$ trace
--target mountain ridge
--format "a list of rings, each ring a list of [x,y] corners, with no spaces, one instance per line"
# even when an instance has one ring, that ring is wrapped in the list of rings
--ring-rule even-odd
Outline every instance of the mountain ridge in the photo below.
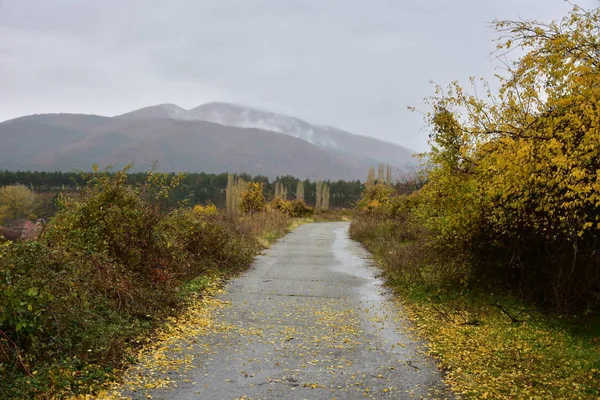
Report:
[[[246,173],[271,177],[289,175],[312,179],[338,179],[353,180],[362,178],[364,166],[352,160],[345,160],[302,140],[275,132],[248,128],[232,128],[204,121],[181,121],[164,118],[144,121],[108,118],[100,124],[83,129],[81,123],[69,128],[64,120],[59,126],[50,122],[57,116],[51,114],[20,119],[0,124],[0,169],[15,170],[89,170],[93,164],[118,168],[130,163],[134,164],[133,171],[146,171],[156,161],[161,170],[171,172],[219,172]],[[81,114],[73,117],[82,118]]]
[[[359,135],[339,128],[327,125],[314,125],[299,118],[226,102],[211,102],[186,110],[173,104],[163,104],[139,109],[115,117],[118,118],[148,118],[148,110],[152,109],[156,113],[150,118],[159,118],[165,115],[164,108],[174,106],[183,111],[176,115],[172,114],[169,118],[189,120],[202,120],[228,126],[243,128],[258,128],[282,133],[305,140],[321,148],[332,150],[357,157],[370,162],[382,162],[400,169],[406,168],[408,164],[413,164],[413,157],[414,151],[404,146],[363,135]]]
[[[88,170],[92,164],[119,167],[134,162],[134,170],[146,170],[157,160],[160,169],[168,171],[201,172],[240,172],[270,176],[294,175],[300,178],[363,180],[369,167],[381,162],[399,167],[403,166],[387,162],[410,155],[410,151],[400,146],[364,136],[357,135],[334,127],[313,125],[298,118],[215,101],[187,110],[174,104],[168,103],[141,108],[128,113],[112,117],[89,114],[73,114],[65,113],[28,115],[0,123],[0,169],[18,170]]]

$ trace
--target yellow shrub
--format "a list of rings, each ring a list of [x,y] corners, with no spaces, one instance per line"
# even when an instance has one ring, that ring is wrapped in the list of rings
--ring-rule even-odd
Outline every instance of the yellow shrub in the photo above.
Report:
[[[275,197],[269,204],[269,208],[279,212],[281,212],[288,215],[291,215],[293,211],[293,206],[291,202],[292,201],[285,200],[280,197]]]
[[[303,200],[292,200],[294,201],[285,200],[279,197],[275,197],[268,205],[268,209],[283,213],[292,217],[306,217],[312,215],[314,211],[313,209],[307,206]]]
[[[240,207],[243,212],[247,214],[253,214],[258,213],[264,211],[266,206],[263,191],[263,184],[256,182],[251,182],[247,184],[246,190],[242,192],[241,199]]]
[[[392,208],[391,205],[392,205],[391,201],[395,194],[393,187],[382,183],[377,184],[372,184],[367,186],[360,201],[358,202],[357,207],[358,210],[364,212],[390,213]]]
[[[216,205],[213,204],[209,202],[209,203],[204,206],[200,205],[198,205],[194,206],[193,211],[196,215],[200,216],[204,216],[215,215],[218,211]]]

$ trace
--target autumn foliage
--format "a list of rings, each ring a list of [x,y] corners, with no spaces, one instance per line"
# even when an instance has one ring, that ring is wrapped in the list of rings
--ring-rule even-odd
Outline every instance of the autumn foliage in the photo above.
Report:
[[[254,214],[262,212],[265,210],[266,206],[265,198],[263,192],[263,184],[256,182],[251,182],[246,185],[244,192],[242,192],[240,205],[241,211],[247,214]]]
[[[129,184],[126,169],[116,173],[92,172],[76,200],[64,197],[60,200],[60,210],[48,224],[38,239],[21,242],[0,242],[0,369],[2,398],[31,398],[42,394],[47,397],[64,398],[73,394],[90,392],[89,379],[98,382],[105,372],[122,362],[127,348],[139,337],[183,304],[182,291],[191,280],[211,274],[227,274],[249,266],[257,251],[262,248],[260,236],[265,229],[283,232],[288,224],[287,218],[259,220],[219,214],[213,205],[199,206],[192,209],[171,199],[181,177],[150,171],[145,181],[136,185]]]
[[[525,54],[516,61],[505,63],[506,74],[499,77],[499,89],[496,93],[485,83],[472,82],[472,94],[456,82],[445,89],[437,87],[436,94],[427,101],[432,107],[426,118],[432,129],[430,137],[431,150],[427,155],[427,183],[419,194],[419,205],[414,210],[443,247],[467,254],[471,267],[468,278],[477,279],[483,276],[499,280],[560,311],[567,311],[573,306],[598,308],[600,304],[600,248],[597,241],[600,227],[600,75],[598,60],[600,53],[600,10],[589,11],[576,7],[561,21],[547,24],[530,21],[499,21],[494,24],[502,38],[497,51],[504,56],[517,46]],[[477,95],[481,85],[484,95]]]
[[[39,208],[40,203],[37,195],[31,190],[25,186],[21,185],[9,185],[7,186],[0,187],[0,224],[10,224],[11,222],[35,218],[37,209]]]
[[[411,184],[384,185],[371,180],[357,206],[358,214],[351,225],[351,235],[375,254],[389,283],[398,290],[419,332],[430,341],[430,353],[438,358],[454,391],[467,398],[595,398],[600,396],[598,358],[598,315],[600,311],[600,86],[600,10],[585,10],[576,6],[562,21],[546,24],[533,21],[499,21],[494,24],[501,36],[497,52],[502,61],[516,48],[522,56],[513,62],[503,61],[504,70],[497,86],[472,80],[470,91],[455,82],[444,88],[438,86],[434,95],[426,101],[432,109],[424,115],[430,129],[430,151],[422,156],[424,168]]]
[[[268,209],[282,213],[291,217],[298,218],[307,217],[312,215],[314,211],[313,209],[307,206],[303,200],[286,200],[279,197],[275,197],[268,205]]]

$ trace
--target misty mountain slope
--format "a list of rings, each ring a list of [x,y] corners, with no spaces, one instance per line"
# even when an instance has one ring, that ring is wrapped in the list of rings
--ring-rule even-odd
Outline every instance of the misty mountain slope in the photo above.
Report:
[[[399,145],[374,138],[355,134],[333,127],[323,125],[319,126],[322,132],[326,132],[331,141],[336,144],[336,150],[354,155],[362,158],[367,161],[385,163],[396,167],[402,169],[417,163],[416,159],[413,157],[414,151]]]
[[[365,136],[357,135],[335,127],[313,125],[295,117],[259,110],[228,103],[215,102],[202,105],[187,111],[179,107],[171,105],[162,105],[144,108],[122,115],[117,118],[170,118],[186,120],[201,120],[234,127],[263,129],[283,133],[304,140],[321,148],[329,150],[341,157],[348,156],[360,159],[362,164],[373,165],[380,163],[386,163],[401,169],[415,161],[412,157],[413,151],[402,146]],[[177,112],[170,112],[170,107],[177,107]]]
[[[214,102],[205,104],[190,110],[187,118],[205,120],[229,126],[260,128],[283,133],[305,140],[322,148],[336,151],[342,155],[347,154],[361,158],[364,163],[375,164],[382,162],[401,168],[413,161],[412,155],[413,151],[402,146],[365,136],[357,135],[337,128],[326,126],[316,126],[295,117],[258,110],[227,103]]]
[[[135,171],[147,170],[156,160],[160,169],[165,171],[244,172],[274,177],[278,175],[294,175],[302,178],[347,179],[364,179],[366,165],[357,160],[340,157],[305,141],[280,133],[258,129],[230,127],[204,121],[193,121],[159,117],[137,118],[107,118],[95,116],[56,114],[50,114],[16,119],[0,124],[0,169],[18,170],[69,170],[76,169],[89,170],[93,163],[103,166],[112,165],[118,168],[133,161]]]
[[[335,143],[330,142],[327,137],[315,132],[316,127],[304,121],[294,117],[263,111],[227,103],[214,102],[205,104],[189,110],[189,118],[209,121],[223,125],[247,128],[255,128],[273,131],[283,133],[307,141],[320,147],[330,148],[335,147]]]
[[[226,103],[214,102],[188,110],[173,104],[163,104],[147,107],[114,117],[76,114],[49,114],[31,115],[0,123],[0,169],[70,170],[75,169],[88,170],[92,164],[120,166],[133,162],[135,171],[146,170],[156,161],[160,169],[168,171],[243,172],[273,177],[279,175],[294,175],[301,178],[346,179],[365,179],[368,168],[384,162],[400,169],[413,162],[412,151],[399,145],[351,133],[335,127],[313,125],[298,118]]]

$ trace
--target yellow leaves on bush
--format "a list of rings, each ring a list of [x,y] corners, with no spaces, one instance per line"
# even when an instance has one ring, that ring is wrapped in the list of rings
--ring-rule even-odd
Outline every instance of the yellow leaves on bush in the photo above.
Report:
[[[493,224],[513,224],[499,227],[499,231],[516,228],[515,224],[541,230],[550,230],[570,240],[589,232],[600,219],[597,209],[600,199],[597,172],[600,168],[600,93],[600,73],[596,65],[597,54],[600,49],[600,28],[594,22],[600,18],[600,10],[587,11],[577,7],[560,23],[545,24],[532,21],[504,21],[495,23],[497,30],[508,36],[504,48],[518,42],[527,53],[517,61],[509,76],[500,78],[501,87],[496,96],[486,85],[491,102],[486,102],[485,98],[467,94],[456,82],[447,91],[432,99],[434,110],[428,117],[433,127],[431,161],[436,171],[456,175],[463,171],[461,179],[475,182],[473,193],[457,202],[460,208],[479,196],[487,207]],[[442,189],[450,195],[456,188],[447,186]],[[433,178],[444,179],[434,173]]]
[[[384,183],[378,183],[376,184],[371,184],[366,187],[360,200],[357,205],[357,209],[362,212],[375,213],[373,212],[386,213],[391,211],[392,198],[395,194],[394,188]]]
[[[292,213],[292,208],[293,210],[292,202],[288,200],[284,200],[284,199],[280,197],[276,197],[268,204],[268,208],[272,210],[280,212],[289,215],[293,214]]]
[[[416,210],[419,200],[419,196],[415,194],[400,194],[397,189],[385,183],[367,184],[359,203],[358,201],[356,208],[359,212],[374,216],[400,218],[404,218],[410,213]]]
[[[22,185],[14,185],[8,186],[0,187],[0,224],[8,220],[15,220],[35,218],[35,214],[40,205],[39,200],[37,195],[27,187]]]
[[[280,197],[275,197],[268,205],[268,209],[276,211],[295,218],[307,217],[313,214],[313,209],[307,206],[303,200],[294,200],[292,201],[286,200]]]
[[[242,192],[241,197],[240,209],[247,214],[253,214],[261,212],[265,210],[266,205],[265,198],[263,192],[263,184],[256,182],[251,182],[246,185],[246,189]]]
[[[598,307],[600,274],[597,270],[598,237],[600,222],[600,74],[597,61],[600,50],[600,9],[586,10],[576,7],[560,22],[543,23],[529,20],[496,22],[495,26],[506,42],[501,48],[520,47],[524,55],[511,63],[506,76],[498,76],[500,89],[496,92],[486,83],[479,85],[472,79],[472,94],[455,81],[446,88],[436,87],[436,92],[428,102],[432,109],[425,118],[431,127],[430,142],[431,150],[426,156],[428,181],[419,194],[418,215],[441,245],[472,258],[488,275],[495,263],[501,275],[519,283],[530,282],[528,290],[545,303],[560,304],[563,311],[575,297],[584,308],[590,301]],[[373,198],[364,199],[366,207]],[[479,88],[485,95],[477,94]]]
[[[216,205],[213,204],[209,202],[209,203],[203,206],[202,205],[198,205],[194,206],[193,211],[196,215],[201,216],[209,216],[217,214],[218,210],[216,206]]]
[[[562,328],[558,320],[539,314],[514,324],[488,304],[490,293],[507,289],[563,314],[593,314],[600,309],[600,272],[598,268],[600,221],[600,71],[597,60],[600,52],[600,9],[585,10],[576,6],[562,21],[545,24],[529,20],[496,22],[496,28],[507,42],[498,48],[520,47],[524,55],[509,66],[508,76],[501,76],[497,93],[484,81],[484,96],[477,95],[474,79],[472,95],[455,81],[446,89],[438,86],[429,103],[433,110],[425,118],[432,128],[430,138],[431,151],[424,156],[427,180],[423,188],[409,197],[398,196],[383,187],[368,186],[357,208],[371,214],[396,217],[403,214],[419,219],[417,226],[426,228],[407,244],[390,225],[411,229],[399,218],[372,218],[366,214],[354,221],[352,232],[376,254],[390,282],[414,297],[405,305],[416,322],[417,330],[431,342],[431,353],[439,359],[454,390],[468,398],[512,399],[517,398],[598,398],[600,394],[598,363],[600,349],[596,343]],[[458,299],[466,304],[466,309],[456,313],[450,302]],[[593,333],[593,328],[579,327],[582,332]],[[475,299],[478,289],[486,294]]]
[[[363,211],[372,212],[380,209],[381,208],[381,204],[379,200],[375,199],[374,199],[370,201],[369,201],[367,205],[363,208]]]

